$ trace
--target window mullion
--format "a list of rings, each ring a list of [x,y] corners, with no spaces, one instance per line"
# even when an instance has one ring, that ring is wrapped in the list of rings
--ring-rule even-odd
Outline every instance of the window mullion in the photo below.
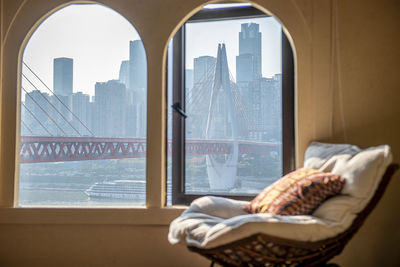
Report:
[[[177,112],[173,112],[173,128],[172,163],[172,203],[177,204],[184,193],[185,161],[185,122],[184,117]],[[174,37],[173,42],[173,90],[172,103],[177,103],[185,111],[185,78],[184,74],[185,66],[185,50],[184,25]]]
[[[290,43],[284,32],[282,30],[282,141],[283,175],[295,169],[295,149],[294,122],[294,63],[293,54]]]

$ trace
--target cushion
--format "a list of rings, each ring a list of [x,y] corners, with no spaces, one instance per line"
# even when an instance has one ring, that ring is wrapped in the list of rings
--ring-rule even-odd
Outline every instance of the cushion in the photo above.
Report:
[[[363,149],[356,146],[344,144],[332,144],[313,142],[306,151],[304,167],[316,169],[320,171],[333,173],[342,177],[346,180],[341,194],[330,198],[324,202],[310,215],[280,215],[269,213],[247,213],[242,208],[250,202],[208,196],[196,199],[185,212],[171,223],[168,236],[169,242],[173,244],[177,243],[205,248],[211,248],[222,245],[259,233],[263,233],[280,238],[311,242],[322,240],[333,237],[346,230],[372,197],[387,167],[391,163],[392,157],[389,146],[385,145]]]
[[[343,177],[346,181],[341,194],[324,202],[321,206],[316,209],[312,215],[322,219],[340,223],[344,221],[349,214],[358,214],[367,204],[372,197],[387,167],[392,162],[392,154],[388,145],[384,145],[362,149],[354,145],[344,144],[333,144],[314,142],[306,149],[304,167],[318,169],[322,171],[334,173]]]
[[[344,184],[344,179],[336,174],[328,173],[309,168],[302,168],[288,174],[283,177],[264,189],[249,205],[244,206],[245,210],[252,213],[271,213],[281,215],[303,215],[310,214],[323,202],[328,198],[339,193],[342,189]]]

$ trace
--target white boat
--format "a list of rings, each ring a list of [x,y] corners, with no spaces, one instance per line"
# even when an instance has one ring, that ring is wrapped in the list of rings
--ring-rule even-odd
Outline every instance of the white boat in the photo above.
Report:
[[[90,189],[85,190],[85,194],[92,198],[101,198],[124,199],[145,201],[146,189],[146,182],[142,180],[114,180],[116,181],[111,181],[97,182],[88,188]]]

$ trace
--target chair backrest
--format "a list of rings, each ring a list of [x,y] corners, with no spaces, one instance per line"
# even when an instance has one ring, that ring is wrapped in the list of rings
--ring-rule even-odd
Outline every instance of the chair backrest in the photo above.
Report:
[[[399,167],[399,164],[390,164],[387,168],[375,192],[373,196],[366,206],[359,214],[355,219],[352,224],[345,232],[339,235],[349,240],[360,228],[366,219],[378,203],[382,197],[392,177],[396,171]]]
[[[334,237],[319,241],[315,242],[306,242],[313,247],[319,246],[324,248],[324,253],[320,256],[316,258],[317,262],[326,262],[334,256],[339,255],[349,241],[354,235],[361,227],[369,215],[373,210],[376,206],[382,197],[392,177],[396,171],[396,170],[400,168],[398,164],[390,164],[387,168],[373,196],[364,209],[360,212],[351,225],[347,230],[340,234]]]
[[[301,241],[279,238],[261,233],[252,235],[252,236],[210,249],[205,249],[188,246],[189,250],[196,252],[208,258],[213,262],[217,262],[225,266],[257,266],[261,265],[270,266],[292,266],[293,263],[296,266],[316,266],[329,260],[340,253],[347,243],[360,228],[379,201],[383,195],[395,171],[399,168],[399,164],[390,164],[387,168],[373,196],[366,206],[358,215],[348,229],[339,235],[323,240],[313,242],[309,241]]]

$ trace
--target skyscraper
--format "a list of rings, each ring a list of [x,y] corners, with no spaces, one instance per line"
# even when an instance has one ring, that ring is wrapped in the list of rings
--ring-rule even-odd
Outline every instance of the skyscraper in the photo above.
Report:
[[[145,88],[147,87],[147,65],[146,56],[143,44],[141,40],[137,40],[133,41],[130,41],[129,64],[129,84],[128,89],[132,89]]]
[[[202,138],[202,131],[198,130],[199,125],[203,125],[205,122],[204,112],[207,108],[210,98],[212,84],[215,72],[216,58],[211,56],[203,56],[196,58],[194,58],[192,74],[188,74],[191,72],[186,71],[186,82],[190,81],[193,85],[191,89],[186,92],[186,103],[195,103],[195,105],[190,104],[186,106],[186,111],[189,115],[190,119],[188,120],[186,125],[188,137],[193,138]],[[201,99],[203,101],[198,101]]]
[[[236,58],[236,81],[240,83],[241,82],[249,82],[253,81],[262,77],[261,56],[261,33],[259,30],[259,24],[255,23],[245,23],[241,25],[241,32],[239,32],[239,54]]]
[[[129,85],[129,60],[125,60],[121,62],[119,74],[119,81],[125,85],[127,88]]]
[[[116,80],[112,80],[105,82],[97,82],[95,85],[95,101],[93,119],[93,128],[96,136],[109,137],[120,137],[125,136],[126,108],[126,90],[125,85]]]
[[[186,69],[185,72],[185,82],[186,92],[190,92],[193,87],[193,70],[191,69]]]
[[[85,94],[81,92],[77,92],[72,95],[72,109],[71,109],[75,116],[73,117],[71,122],[80,134],[89,135],[90,135],[90,133],[86,128],[86,127],[90,127],[90,103],[89,99],[90,99],[89,95]]]
[[[53,65],[53,86],[54,94],[61,96],[67,96],[72,95],[73,89],[73,58],[60,57],[62,58],[54,58]]]
[[[54,125],[49,118],[49,114],[55,113],[50,104],[50,95],[46,93],[42,92],[38,90],[34,90],[26,94],[24,107],[25,108],[21,109],[25,111],[24,116],[21,116],[22,121],[25,121],[27,125],[32,132],[31,134],[41,135],[45,136],[50,134],[48,133],[55,134],[57,130],[53,127]],[[22,129],[27,130],[27,127]],[[34,117],[31,115],[34,114]]]
[[[276,75],[272,78],[260,78],[248,84],[248,98],[252,104],[248,106],[251,116],[250,115],[249,134],[249,138],[253,140],[264,141],[278,141],[281,137],[281,123],[282,119],[281,110],[281,75]]]
[[[125,135],[131,137],[144,137],[146,134],[146,101],[147,79],[147,65],[146,56],[143,44],[141,40],[129,41],[129,60],[125,60],[121,62],[119,76],[119,82],[125,85],[126,89],[125,97],[126,95],[125,104],[125,113],[130,115],[126,116]]]
[[[214,76],[216,60],[216,58],[211,56],[201,56],[197,58],[194,58],[193,80],[194,86],[198,85],[199,83],[203,83],[207,81],[207,80],[211,80]]]

